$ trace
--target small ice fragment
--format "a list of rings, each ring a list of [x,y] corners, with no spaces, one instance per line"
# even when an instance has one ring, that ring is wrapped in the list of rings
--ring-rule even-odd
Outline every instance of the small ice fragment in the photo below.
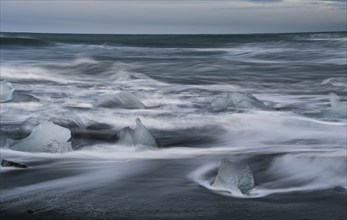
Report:
[[[142,146],[147,147],[154,148],[158,147],[157,143],[155,139],[148,130],[142,123],[138,117],[136,120],[136,126],[134,129],[127,127],[126,127],[122,129],[117,132],[118,138],[118,144],[141,147]]]
[[[8,148],[9,144],[9,140],[6,138],[4,138],[0,137],[0,148]]]
[[[341,102],[340,97],[338,97],[335,93],[331,93],[330,96],[330,104],[331,102],[330,114],[331,114],[338,117],[346,117],[347,113],[347,103],[346,101],[342,101]]]
[[[14,91],[14,88],[13,88],[11,83],[5,80],[1,80],[3,81],[0,81],[0,102],[6,102],[12,99],[12,95]]]
[[[334,78],[330,78],[323,80],[321,84],[324,85],[334,86],[339,87],[346,87],[347,85],[346,78],[342,77],[340,78],[336,78],[332,77]]]
[[[2,159],[1,162],[1,166],[4,167],[12,167],[21,168],[25,168],[29,167],[27,165],[18,163],[13,161]]]
[[[224,97],[217,99],[211,103],[212,107],[216,110],[223,110],[228,108],[241,109],[265,109],[267,108],[265,104],[261,101],[254,97],[254,95],[235,92],[231,93],[230,93],[225,97]]]
[[[18,141],[16,141],[10,145],[10,149],[21,151],[36,152],[43,152],[60,153],[65,152],[72,151],[71,143],[67,141],[71,138],[71,133],[69,129],[60,126],[48,121],[44,121],[35,127],[34,128],[31,134],[27,137]]]
[[[229,93],[229,96],[232,101],[233,99],[233,102],[236,108],[251,108],[264,109],[266,108],[265,104],[250,94],[246,94],[238,93],[234,92],[236,93]]]
[[[143,103],[138,100],[134,95],[128,92],[121,92],[119,93],[118,93],[113,96],[109,96],[105,97],[97,103],[97,106],[101,107],[110,108],[115,108],[134,109],[145,109],[146,107]]]
[[[238,194],[240,193],[245,194],[249,192],[250,190],[254,188],[254,181],[253,174],[249,167],[246,163],[237,163],[224,159],[221,164],[218,170],[218,173],[215,180],[212,185],[216,190],[223,190],[228,191],[232,193]]]

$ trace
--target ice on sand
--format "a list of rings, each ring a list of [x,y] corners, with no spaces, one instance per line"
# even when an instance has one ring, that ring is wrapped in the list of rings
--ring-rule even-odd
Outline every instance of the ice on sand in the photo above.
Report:
[[[97,106],[108,108],[115,108],[134,109],[143,109],[147,107],[141,102],[132,94],[128,92],[121,92],[119,93],[118,93],[113,96],[109,96],[105,97],[97,103]]]
[[[155,139],[145,126],[144,126],[139,118],[137,118],[136,121],[136,126],[134,129],[127,127],[126,127],[122,129],[117,132],[118,138],[118,144],[130,146],[152,148],[158,147],[157,143]]]
[[[3,80],[4,81],[0,81],[0,102],[6,102],[12,99],[12,95],[14,91],[14,88],[13,88],[11,83],[7,81]]]
[[[65,152],[72,151],[71,143],[67,141],[71,138],[71,133],[69,129],[60,126],[48,121],[44,121],[35,127],[29,136],[25,138],[15,142],[10,145],[10,149],[21,151],[36,152],[42,152],[61,153]]]
[[[254,186],[254,181],[253,174],[249,167],[246,163],[237,163],[224,159],[221,164],[218,170],[218,173],[212,185],[212,187],[218,190],[228,191],[233,194],[245,194],[249,192]]]
[[[217,99],[211,103],[212,107],[216,110],[223,110],[228,108],[239,109],[266,109],[267,107],[264,103],[253,96],[254,95],[235,92],[231,93],[228,93],[226,97],[224,97]]]

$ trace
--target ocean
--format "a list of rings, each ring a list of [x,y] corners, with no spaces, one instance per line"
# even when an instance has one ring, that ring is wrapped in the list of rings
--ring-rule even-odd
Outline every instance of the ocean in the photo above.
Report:
[[[256,34],[238,35],[107,35],[71,34],[1,33],[1,119],[1,159],[24,164],[28,168],[1,167],[1,215],[5,219],[345,219],[347,202],[347,120],[346,116],[347,96],[347,32]]]

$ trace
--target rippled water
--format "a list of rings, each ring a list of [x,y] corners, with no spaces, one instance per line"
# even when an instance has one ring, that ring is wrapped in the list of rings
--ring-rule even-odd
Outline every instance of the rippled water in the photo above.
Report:
[[[255,188],[241,198],[257,198],[275,194],[313,191],[337,188],[347,188],[346,172],[346,115],[331,112],[330,93],[338,94],[344,106],[347,98],[346,53],[346,33],[336,33],[239,35],[223,35],[219,36],[199,35],[184,36],[176,35],[62,35],[1,33],[1,80],[10,81],[15,89],[12,101],[1,103],[1,157],[30,165],[27,171],[19,171],[8,168],[1,168],[3,181],[1,200],[10,202],[8,206],[16,207],[27,203],[15,200],[20,196],[35,195],[38,199],[44,194],[50,196],[54,192],[74,199],[85,191],[96,190],[93,199],[99,201],[109,200],[113,193],[119,198],[129,195],[142,202],[151,190],[155,197],[167,198],[170,193],[195,190],[212,194],[216,193],[227,198],[234,197],[232,193],[214,190],[211,185],[216,175],[221,159],[247,162],[254,175]],[[36,125],[47,120],[71,130],[73,152],[59,154],[21,152],[7,149],[4,143],[10,139],[22,139],[29,135]],[[127,126],[134,127],[136,118],[140,118],[158,142],[159,149],[144,150],[118,144],[113,137],[117,131]],[[223,109],[215,110],[211,104],[216,100],[227,96],[231,92],[250,93],[266,105],[267,109]],[[145,105],[146,109],[125,109],[100,107],[97,103],[122,91],[132,93]],[[143,188],[122,191],[124,183]],[[137,178],[147,184],[136,182]],[[172,185],[176,180],[180,185]],[[62,205],[67,213],[68,208]]]

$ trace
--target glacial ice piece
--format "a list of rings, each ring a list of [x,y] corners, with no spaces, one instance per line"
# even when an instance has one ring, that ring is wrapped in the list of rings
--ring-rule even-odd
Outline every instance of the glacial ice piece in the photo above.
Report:
[[[42,152],[61,153],[65,152],[72,151],[71,143],[67,141],[71,138],[71,133],[69,129],[60,126],[48,121],[44,121],[35,127],[30,135],[27,137],[18,141],[16,141],[10,145],[10,149],[21,151],[36,152]]]
[[[9,145],[8,140],[9,139],[5,138],[0,137],[0,148],[8,148]]]
[[[347,102],[345,101],[341,101],[339,97],[334,93],[331,93],[330,96],[330,104],[331,102],[330,114],[331,114],[338,117],[346,117],[347,115]]]
[[[238,93],[239,92],[234,92],[232,93],[228,93],[226,97],[221,98],[217,99],[211,103],[212,107],[216,110],[221,110],[229,108],[240,109],[265,109],[267,108],[265,104],[250,94]]]
[[[121,92],[114,95],[115,96],[110,96],[106,97],[97,104],[98,106],[108,108],[115,108],[134,109],[143,109],[147,107],[141,102],[133,95],[131,93],[125,92]]]
[[[4,167],[12,167],[21,168],[25,168],[29,167],[27,165],[12,161],[3,159],[1,161],[1,166]]]
[[[237,163],[224,159],[221,164],[218,170],[218,173],[215,180],[212,185],[215,189],[228,191],[232,193],[240,193],[245,194],[249,192],[255,186],[254,181],[253,174],[249,167],[246,163]]]
[[[140,147],[147,147],[154,148],[158,147],[156,140],[142,123],[138,117],[136,120],[136,126],[134,129],[127,127],[126,127],[122,129],[117,132],[118,138],[118,144]]]
[[[12,95],[14,91],[14,88],[13,88],[11,83],[7,81],[3,80],[4,81],[0,81],[0,102],[6,102],[12,99]]]

